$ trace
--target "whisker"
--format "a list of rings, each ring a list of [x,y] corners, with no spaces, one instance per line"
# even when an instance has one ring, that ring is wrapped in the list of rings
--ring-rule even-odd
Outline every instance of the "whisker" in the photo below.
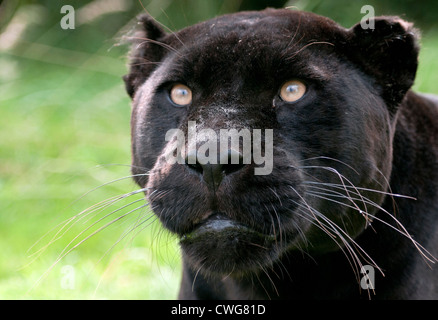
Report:
[[[165,29],[173,35],[185,48],[186,46],[184,43],[177,34],[177,33],[172,30],[168,27],[153,17],[144,6],[142,2],[140,1],[139,1],[143,9],[154,21]],[[169,18],[165,12],[163,7],[162,9],[161,7],[161,11],[167,16],[165,17]]]
[[[272,208],[274,213],[277,220],[279,232],[280,242],[280,244],[283,243],[283,236],[284,232],[282,230],[281,226],[281,222],[280,217],[274,205],[271,202],[271,206]],[[281,199],[277,192],[274,189],[270,188],[269,188],[277,198],[279,200],[280,206],[283,206],[282,203]],[[277,241],[277,239],[275,229],[275,225],[273,221],[272,220],[272,225],[276,241]],[[269,213],[269,210],[268,211]]]
[[[316,169],[314,168],[323,169],[329,171],[337,175],[342,184],[342,185],[344,189],[347,194],[349,193],[348,189],[345,183],[344,184],[344,180],[354,189],[362,200],[363,205],[364,203],[364,208],[366,208],[366,205],[361,194],[360,193],[357,189],[355,185],[348,179],[337,170],[331,167],[321,166],[304,166],[299,168],[309,168]],[[353,204],[359,211],[360,209],[354,201]]]
[[[194,292],[194,290],[195,282],[199,273],[203,266],[204,266],[205,262],[198,268],[198,269],[193,279],[192,286],[192,292]]]
[[[146,176],[150,174],[148,173],[144,173],[142,174],[138,174],[130,175],[115,179],[108,182],[102,184],[88,191],[81,196],[72,203],[74,203],[82,199],[91,193],[101,188],[116,182],[128,179],[130,179],[141,176]]]
[[[274,281],[272,279],[269,274],[269,273],[263,265],[259,262],[258,263],[258,264],[261,270],[262,270],[269,280],[273,289],[274,289],[276,294],[278,295],[276,296],[280,296]]]
[[[103,220],[117,212],[118,212],[140,201],[144,201],[144,199],[138,199],[133,201],[128,204],[124,205],[121,207],[114,210],[100,218],[98,220],[91,224],[83,230],[70,241],[63,250],[62,252],[61,250],[60,256],[63,255],[63,254],[68,247],[78,238],[87,231]]]
[[[348,251],[352,259],[353,265],[350,259],[346,254],[347,259],[350,263],[356,276],[359,278],[359,270],[358,266],[362,267],[362,263],[360,259],[357,255],[355,250],[351,247],[350,242],[355,246],[359,251],[360,256],[368,262],[369,260],[383,275],[383,271],[381,269],[365,251],[362,247],[358,245],[356,241],[349,236],[346,232],[335,223],[328,218],[317,210],[311,207],[303,197],[292,187],[291,188],[301,199],[303,203],[299,203],[290,199],[294,203],[300,207],[308,209],[307,213],[311,212],[311,214],[318,223],[320,228],[330,236],[345,254],[345,252],[343,248],[338,241],[335,240],[336,238],[332,233],[328,232],[327,227],[338,236]],[[318,218],[321,218],[326,224],[325,226]],[[365,256],[365,257],[360,253],[361,251]],[[349,241],[347,241],[344,237],[345,236]],[[313,225],[317,226],[316,224]]]
[[[148,38],[131,36],[127,36],[126,38],[130,40],[142,40],[139,44],[138,42],[136,49],[137,49],[142,46],[146,43],[152,43],[160,46],[166,49],[175,53],[179,56],[181,56],[181,55],[178,50],[167,44],[159,41]]]
[[[354,188],[355,189],[364,191],[377,193],[394,197],[404,198],[408,199],[417,200],[416,198],[411,196],[382,191],[380,190],[373,189],[360,187],[354,187]],[[332,183],[320,182],[308,181],[304,181],[303,184],[308,184],[325,185],[331,187],[340,189],[344,189],[344,186],[345,185],[336,184]],[[353,188],[353,187],[349,186],[345,186],[345,187],[349,188]]]
[[[315,41],[310,43],[309,43],[300,48],[299,50],[295,51],[293,55],[287,58],[287,60],[291,60],[302,51],[308,47],[313,45],[320,44],[324,44],[332,46],[336,46],[334,44],[329,42],[323,41]]]
[[[55,261],[52,264],[37,280],[32,286],[29,290],[31,291],[62,259],[74,250],[92,237],[116,222],[124,218],[133,212],[134,212],[149,205],[148,204],[148,203],[145,204],[140,206],[116,218],[97,229],[69,249],[65,248]],[[68,247],[72,242],[71,242],[66,246]],[[84,231],[80,233],[83,234]]]
[[[329,160],[340,163],[341,164],[347,167],[357,174],[358,175],[360,175],[358,171],[356,170],[350,165],[342,161],[331,157],[323,156],[317,156],[319,157],[314,157],[308,158],[301,160],[297,161],[299,162],[303,162],[306,161],[323,159],[324,160]]]
[[[99,260],[98,263],[108,254],[112,251],[115,246],[119,244],[122,240],[130,234],[136,229],[140,227],[140,226],[148,221],[152,218],[154,218],[150,223],[140,229],[133,237],[134,238],[138,233],[146,228],[155,221],[156,221],[157,217],[152,213],[146,218],[143,221],[134,223],[134,226],[130,228],[130,229],[124,232],[119,238],[104,254]],[[138,208],[133,210],[139,210],[144,208],[147,207],[147,204],[143,205]]]
[[[302,196],[298,193],[296,189],[291,186],[290,187],[298,196],[313,216],[316,222],[317,221],[319,223],[321,228],[333,239],[337,238],[327,230],[324,225],[323,226],[314,214],[313,209]],[[292,202],[298,205],[303,205],[294,201]],[[292,201],[291,199],[290,201]]]
[[[385,275],[382,270],[356,242],[347,236],[353,245],[359,250],[358,254],[350,244],[350,242],[345,239],[341,232],[345,234],[342,229],[330,220],[323,215],[317,212],[317,216],[321,218],[328,224],[327,227],[330,227],[331,230],[337,234],[341,242],[339,242],[332,238],[338,246],[345,256],[355,276],[358,283],[360,282],[360,277],[359,273],[361,268],[363,264],[359,257],[359,256],[363,259],[369,264],[373,264],[374,267],[378,269],[383,276]],[[318,223],[317,225],[314,221],[307,219],[310,222],[317,227],[322,229]],[[305,214],[309,212],[300,210],[299,211]],[[367,257],[366,258],[362,255],[360,251],[362,251]],[[300,215],[302,218],[306,218],[304,216]],[[367,258],[371,261],[371,262],[367,261]]]
[[[61,225],[62,226],[49,241],[47,244],[29,256],[31,257],[36,255],[36,257],[33,261],[37,258],[51,245],[55,242],[62,238],[71,228],[81,220],[88,216],[92,213],[100,210],[101,211],[119,201],[135,194],[143,192],[147,190],[147,188],[144,188],[127,193],[109,198],[98,203],[84,210],[70,218],[65,220],[53,228],[37,241],[28,251],[32,249],[38,243],[42,241],[48,234]]]
[[[419,243],[415,240],[414,240],[412,236],[406,229],[403,225],[395,216],[391,214],[385,209],[376,203],[367,198],[363,198],[365,202],[371,205],[380,210],[386,214],[396,223],[397,227],[394,226],[376,216],[368,214],[368,211],[358,210],[359,214],[360,213],[369,221],[375,220],[380,222],[387,226],[396,231],[410,240],[417,249],[422,256],[429,262],[434,263],[438,261],[432,254]],[[360,200],[356,198],[352,198],[351,196],[346,196],[339,193],[335,194],[324,194],[313,191],[314,192],[306,192],[307,194],[318,197],[322,199],[330,201],[357,210],[357,208],[336,200],[325,197],[329,196],[345,198],[351,201]],[[411,197],[405,196],[408,198],[413,198]],[[324,190],[327,191],[332,191],[330,190]],[[400,195],[402,197],[406,197],[401,195]]]
[[[255,273],[255,277],[256,276],[259,283],[263,289],[265,293],[269,300],[271,300],[271,298],[269,294],[269,292],[265,287],[259,276],[259,273]],[[257,262],[261,269],[266,273],[266,272],[260,262]]]
[[[356,277],[358,278],[357,266],[356,262],[357,256],[355,257],[351,247],[349,244],[337,230],[329,225],[325,226],[329,228],[335,233],[336,233],[344,245],[345,247],[342,246],[331,233],[326,233],[336,244],[340,249],[343,253],[347,259]],[[314,212],[309,218],[298,213],[301,212],[306,215],[310,214],[306,209],[305,211],[303,206],[295,213],[316,227],[320,229],[325,232],[327,229],[322,227],[323,222],[318,221],[318,223],[315,222],[315,216]],[[298,205],[299,204],[292,200],[290,200]],[[350,256],[346,253],[350,253]],[[344,250],[347,249],[347,252]],[[354,259],[353,261],[350,259]],[[320,216],[320,214],[317,215]]]

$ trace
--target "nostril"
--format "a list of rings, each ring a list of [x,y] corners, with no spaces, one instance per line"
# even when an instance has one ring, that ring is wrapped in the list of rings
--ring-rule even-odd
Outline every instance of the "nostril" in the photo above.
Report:
[[[227,154],[225,159],[220,158],[222,159],[220,160],[227,160],[225,161],[221,161],[226,164],[222,164],[224,174],[230,174],[239,170],[245,166],[243,162],[243,157],[241,153],[237,151],[230,149]]]
[[[213,167],[216,173],[222,173],[225,175],[230,174],[239,170],[245,166],[243,162],[243,157],[241,153],[237,151],[231,149],[225,154],[220,156],[217,164],[203,163],[198,159],[196,151],[190,151],[187,155],[185,161],[186,165],[192,170],[198,173],[203,174],[206,167]]]
[[[187,166],[191,169],[201,174],[203,173],[203,166],[199,163],[198,162],[194,164],[189,164],[191,163],[186,162]]]
[[[227,175],[238,171],[245,166],[243,165],[245,164],[226,164],[228,165],[223,165],[223,172]]]
[[[225,154],[221,154],[217,161],[218,163],[214,164],[208,163],[210,162],[205,163],[198,156],[196,150],[189,152],[186,157],[186,164],[189,169],[193,171],[202,176],[203,180],[209,187],[214,193],[218,188],[222,181],[225,176],[236,172],[245,166],[242,155],[239,151],[229,150]]]

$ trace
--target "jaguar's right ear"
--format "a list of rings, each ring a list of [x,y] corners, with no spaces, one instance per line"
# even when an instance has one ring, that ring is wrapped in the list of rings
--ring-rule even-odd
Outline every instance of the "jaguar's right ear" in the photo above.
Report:
[[[163,46],[161,45],[161,41],[167,34],[158,23],[155,19],[148,15],[143,14],[138,17],[138,27],[130,34],[126,37],[131,45],[131,49],[129,63],[129,74],[123,76],[126,90],[130,97],[133,98],[135,93],[138,88],[147,78],[164,56]]]

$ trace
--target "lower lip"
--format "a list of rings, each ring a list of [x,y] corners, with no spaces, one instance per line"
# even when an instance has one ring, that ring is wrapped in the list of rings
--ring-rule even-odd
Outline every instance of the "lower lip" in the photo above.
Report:
[[[211,233],[212,234],[221,233],[225,231],[238,231],[244,233],[248,233],[256,235],[267,240],[276,240],[274,235],[263,234],[247,227],[235,221],[225,218],[221,216],[215,216],[210,218],[205,222],[193,231],[187,234],[184,234],[181,238],[181,242],[189,241],[194,240],[198,237]]]

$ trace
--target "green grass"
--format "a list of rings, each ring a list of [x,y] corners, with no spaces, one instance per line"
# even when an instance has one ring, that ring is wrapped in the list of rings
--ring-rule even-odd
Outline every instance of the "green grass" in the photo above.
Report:
[[[421,44],[421,48],[419,60],[419,66],[415,83],[413,87],[414,90],[421,92],[438,94],[438,60],[436,59],[438,50],[438,29],[434,29],[427,33],[422,36]]]
[[[144,203],[142,194],[134,195],[97,210],[92,206],[112,197],[128,193],[138,188],[131,179],[116,180],[130,175],[130,100],[126,94],[121,76],[126,73],[126,47],[112,47],[117,38],[116,32],[126,21],[114,29],[111,35],[104,35],[105,20],[101,19],[72,31],[61,30],[58,20],[49,28],[36,24],[27,29],[30,34],[20,40],[11,50],[0,52],[0,278],[0,299],[172,299],[176,297],[181,275],[181,268],[177,239],[165,232],[148,208],[138,208]],[[58,18],[58,7],[46,7],[43,18],[52,13]],[[29,7],[28,12],[34,12],[35,7]]]
[[[140,209],[117,221],[87,240],[53,266],[62,252],[70,249],[111,221],[138,207],[141,203],[142,194],[134,195],[101,210],[77,215],[101,201],[138,189],[130,178],[107,183],[129,175],[130,153],[130,101],[125,92],[121,77],[126,72],[123,48],[114,48],[108,51],[112,44],[104,42],[99,48],[92,51],[68,50],[45,44],[42,37],[40,43],[22,43],[13,51],[0,53],[0,299],[172,299],[176,297],[180,279],[181,269],[177,239],[165,232],[147,207]],[[415,90],[438,93],[438,62],[435,57],[438,47],[438,34],[432,32],[424,36],[419,70]],[[100,221],[103,216],[136,200],[138,201]],[[75,216],[75,220],[62,229],[63,222]],[[57,38],[62,39],[63,33],[54,29]],[[126,236],[126,231],[135,228]]]
[[[0,130],[0,244],[0,299],[79,298],[175,298],[180,275],[180,268],[176,240],[164,233],[156,222],[146,227],[153,219],[138,227],[113,248],[112,247],[126,231],[152,215],[147,208],[135,211],[92,237],[63,259],[30,291],[39,277],[48,271],[60,252],[83,230],[94,223],[98,218],[134,200],[141,200],[142,194],[132,196],[105,209],[96,216],[92,213],[77,222],[62,238],[51,245],[34,261],[29,255],[44,247],[56,233],[62,225],[53,231],[28,252],[29,248],[42,236],[60,223],[93,205],[111,197],[133,191],[137,188],[129,178],[103,186],[81,197],[85,193],[108,182],[129,175],[130,151],[129,123],[130,104],[119,76],[38,62],[10,55],[1,55],[0,63],[16,62],[19,77],[0,87],[1,105]],[[75,240],[71,247],[113,219],[123,215],[142,203],[138,202],[105,219]],[[66,278],[66,265],[73,267],[75,284],[65,285]],[[121,76],[124,72],[124,62],[122,58],[118,63]]]

